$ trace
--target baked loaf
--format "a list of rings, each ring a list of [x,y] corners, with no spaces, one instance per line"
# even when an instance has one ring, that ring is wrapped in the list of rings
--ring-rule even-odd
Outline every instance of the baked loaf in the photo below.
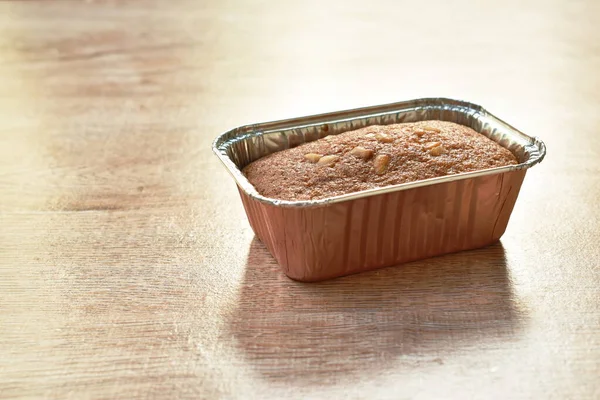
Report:
[[[315,200],[365,190],[437,177],[509,165],[518,163],[514,155],[508,150],[492,140],[468,127],[446,121],[422,121],[414,123],[405,123],[382,126],[371,126],[330,136],[289,149],[277,152],[256,160],[244,168],[243,172],[259,193],[270,198],[286,200]]]

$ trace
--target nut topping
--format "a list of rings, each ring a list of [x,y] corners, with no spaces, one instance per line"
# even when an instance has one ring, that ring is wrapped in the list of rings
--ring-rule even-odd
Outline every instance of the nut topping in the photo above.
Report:
[[[425,143],[425,147],[428,151],[429,150],[436,147],[441,146],[441,142],[429,142]]]
[[[313,153],[308,153],[304,155],[305,159],[312,163],[317,163],[323,156],[324,155]]]
[[[438,156],[446,152],[446,150],[443,145],[439,145],[430,149],[429,152],[432,156]]]
[[[373,151],[360,146],[357,146],[351,150],[350,153],[351,154],[360,158],[367,160],[371,158],[373,154]]]
[[[443,145],[439,142],[429,142],[425,144],[425,149],[429,151],[430,154],[434,156],[438,156],[446,152],[446,150]]]
[[[437,128],[428,125],[424,125],[422,128],[427,131],[431,131],[439,133],[441,132],[441,130]]]
[[[377,132],[375,135],[375,138],[380,142],[385,143],[389,143],[393,142],[393,138],[386,134],[381,132]]]
[[[321,157],[318,161],[317,164],[321,166],[326,166],[333,167],[335,163],[339,160],[340,157],[336,155],[329,155]]]
[[[387,171],[391,158],[389,155],[385,154],[380,154],[375,157],[374,162],[374,166],[375,172],[379,175],[383,175]]]

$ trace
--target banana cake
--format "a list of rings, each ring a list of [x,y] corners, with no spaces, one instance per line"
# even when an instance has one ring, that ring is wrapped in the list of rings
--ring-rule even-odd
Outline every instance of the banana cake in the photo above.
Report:
[[[414,123],[404,123],[381,126],[376,125],[332,135],[266,156],[251,163],[242,171],[259,193],[266,197],[284,200],[316,200],[376,188],[466,172],[517,164],[517,160],[511,152],[494,141],[466,126],[444,121],[422,121]]]

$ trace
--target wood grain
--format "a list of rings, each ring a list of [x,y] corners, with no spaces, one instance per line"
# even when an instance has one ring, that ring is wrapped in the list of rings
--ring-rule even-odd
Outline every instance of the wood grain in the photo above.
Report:
[[[398,399],[453,398],[594,399],[600,397],[600,135],[600,3],[592,0],[475,2],[341,1],[151,1],[0,1],[0,397],[75,399],[207,398],[258,399],[301,398]],[[211,140],[224,130],[242,124],[421,97],[448,96],[477,102],[523,131],[541,137],[550,149],[545,162],[529,171],[503,241],[491,247],[316,284],[299,284],[286,278],[250,229],[233,183],[210,149]]]

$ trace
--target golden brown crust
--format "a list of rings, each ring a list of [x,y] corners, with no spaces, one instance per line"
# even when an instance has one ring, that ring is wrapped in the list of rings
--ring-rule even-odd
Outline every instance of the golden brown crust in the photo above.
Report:
[[[286,200],[303,200],[320,199],[370,189],[442,176],[514,164],[519,163],[510,151],[470,128],[450,122],[438,121],[423,121],[415,123],[407,123],[382,126],[372,126],[331,136],[266,156],[248,165],[243,171],[258,192],[267,197]]]

